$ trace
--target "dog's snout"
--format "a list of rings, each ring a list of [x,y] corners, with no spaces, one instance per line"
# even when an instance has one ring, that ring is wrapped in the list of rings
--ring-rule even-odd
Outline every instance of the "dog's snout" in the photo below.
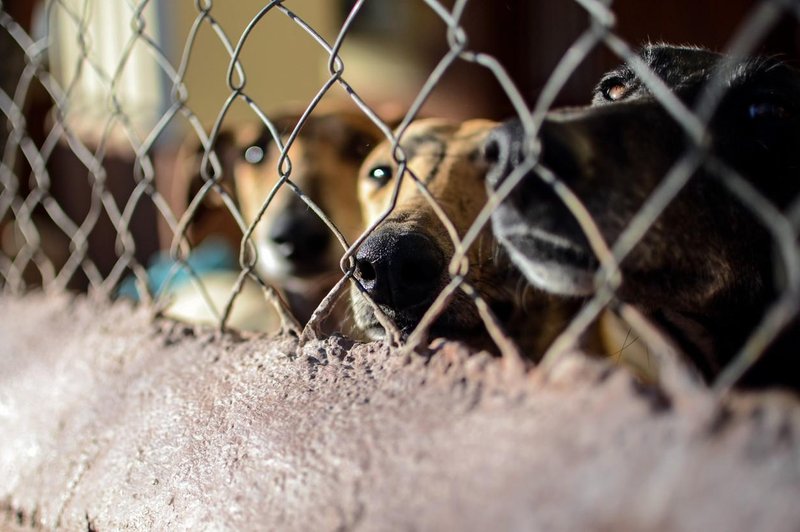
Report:
[[[485,161],[492,167],[496,166],[500,162],[500,158],[503,151],[504,136],[501,132],[493,131],[488,135],[483,148],[483,156]]]
[[[290,261],[300,263],[313,261],[325,251],[331,238],[331,233],[322,221],[311,210],[297,211],[290,210],[279,215],[270,228],[268,236],[282,257]]]
[[[488,164],[487,183],[491,190],[498,188],[512,170],[524,157],[523,148],[524,134],[521,124],[518,120],[508,122],[496,128],[489,134],[484,142],[482,153],[484,161]]]
[[[568,185],[578,177],[587,175],[588,168],[582,167],[583,161],[588,159],[588,144],[579,122],[572,123],[549,120],[545,120],[542,125],[540,134],[541,150],[540,162],[553,173],[554,177],[560,180]]]
[[[489,167],[487,175],[487,186],[491,192],[498,190],[508,177],[524,163],[529,164],[527,173],[519,179],[513,189],[507,196],[511,202],[524,208],[534,197],[538,198],[551,196],[547,182],[537,171],[532,171],[535,163],[539,163],[551,171],[555,177],[567,183],[582,170],[578,167],[584,158],[580,153],[581,146],[585,145],[578,127],[570,123],[546,119],[541,125],[535,138],[527,134],[520,120],[515,119],[505,123],[490,133],[484,145],[483,156]]]
[[[441,286],[445,263],[443,254],[430,238],[418,232],[397,233],[389,230],[378,232],[366,239],[356,254],[356,277],[368,293],[377,303],[387,305],[397,310],[403,310],[431,301],[436,295]]]

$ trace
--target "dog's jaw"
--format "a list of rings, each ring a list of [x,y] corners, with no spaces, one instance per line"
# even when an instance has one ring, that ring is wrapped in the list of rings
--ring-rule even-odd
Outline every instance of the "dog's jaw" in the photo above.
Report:
[[[358,328],[368,340],[375,341],[383,340],[386,336],[386,331],[377,318],[374,310],[361,293],[355,286],[351,286],[350,302],[354,321]],[[382,310],[390,320],[395,318],[391,309],[382,308]]]
[[[284,281],[291,277],[291,269],[288,262],[280,257],[278,252],[272,244],[265,242],[263,238],[259,238],[259,243],[257,244],[258,258],[258,268],[260,273],[268,279],[276,281]]]
[[[492,226],[496,238],[505,249],[511,260],[531,284],[550,293],[567,296],[588,296],[594,291],[595,261],[584,247],[575,243],[569,239],[527,224],[513,207],[504,204],[500,206],[492,217]]]
[[[524,251],[519,249],[514,241],[498,236],[498,238],[505,247],[511,258],[530,283],[550,293],[567,296],[586,296],[591,295],[594,289],[593,278],[593,272],[563,264],[556,261],[535,261]]]
[[[264,238],[260,238],[257,245],[258,257],[257,268],[260,275],[266,280],[284,285],[289,285],[293,284],[301,286],[309,284],[316,285],[321,280],[332,276],[336,278],[341,277],[341,273],[338,267],[339,258],[334,249],[321,250],[319,255],[314,261],[298,264],[286,259],[279,247],[280,245],[268,241]]]
[[[481,319],[465,294],[458,291],[451,302],[429,329],[431,335],[435,337],[462,338],[469,338],[481,324]],[[377,341],[386,339],[386,330],[376,316],[375,310],[356,287],[352,285],[350,299],[353,318],[358,328],[369,340]],[[385,305],[379,305],[380,311],[394,324],[403,338],[412,333],[419,324],[421,319],[431,302],[425,302],[412,309],[404,311],[398,311]]]

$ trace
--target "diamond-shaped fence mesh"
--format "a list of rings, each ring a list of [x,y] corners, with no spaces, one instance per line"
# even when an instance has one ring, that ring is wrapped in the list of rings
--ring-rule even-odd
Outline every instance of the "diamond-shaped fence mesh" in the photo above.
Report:
[[[81,290],[108,298],[131,298],[178,319],[308,338],[338,332],[418,348],[437,335],[464,340],[513,360],[548,360],[573,347],[593,351],[598,321],[609,315],[625,332],[615,356],[637,338],[647,355],[666,340],[677,345],[699,327],[702,345],[726,344],[723,367],[712,367],[705,375],[723,389],[738,381],[794,321],[800,293],[796,235],[800,206],[785,182],[778,202],[751,169],[717,150],[717,137],[752,134],[714,126],[729,108],[734,74],[754,62],[698,70],[675,83],[670,68],[638,54],[623,14],[638,8],[599,0],[575,0],[570,21],[545,20],[537,2],[426,1],[394,3],[379,0],[330,2],[277,0],[232,8],[210,0],[190,2],[56,0],[0,3],[0,44],[4,60],[0,90],[2,161],[0,168],[0,284],[6,292]],[[682,148],[643,196],[634,194],[640,183],[594,183],[595,196],[578,190],[573,169],[548,160],[548,131],[587,109],[552,110],[575,99],[569,88],[597,63],[630,65],[617,90],[643,93],[672,124],[665,145],[679,136]],[[535,247],[540,262],[494,235],[492,221],[501,206],[524,202],[532,178],[563,210],[549,222],[523,224],[521,232],[557,244],[566,238],[550,225],[578,226],[587,256],[576,260],[591,272],[590,290],[553,289],[524,270],[533,263],[546,270],[559,252]],[[635,254],[658,254],[651,247],[696,246],[697,239],[681,237],[719,222],[698,216],[697,224],[683,223],[687,190],[704,178],[722,187],[699,192],[709,204],[728,203],[759,231],[732,229],[740,247],[768,255],[740,263],[728,256],[719,232],[708,231],[707,269],[698,270],[681,247],[666,250],[676,261],[640,272]],[[795,32],[800,6],[789,0],[735,2],[715,15],[727,21],[737,9],[745,15],[724,34],[725,56],[742,58],[780,49],[791,62],[794,50],[763,44]],[[616,152],[621,175],[660,139],[622,136],[611,116],[603,123],[612,146],[608,154],[583,144],[577,164],[599,167]],[[493,120],[518,118],[517,157],[499,183],[484,184],[493,163],[485,148],[499,122],[473,122],[485,110]],[[743,108],[785,123],[741,127],[773,127],[762,144],[797,142],[796,101],[771,101],[768,86]],[[627,294],[654,280],[664,293],[716,290],[713,311],[683,297],[676,306],[660,294]],[[746,320],[703,327],[740,302],[754,307]],[[480,48],[487,38],[519,49],[501,58]],[[477,92],[471,82],[478,71],[492,81]],[[702,73],[704,81],[689,97],[680,92]],[[638,119],[641,128],[658,128],[643,110]],[[558,29],[562,22],[576,38],[568,43]],[[218,98],[198,97],[214,86]],[[608,230],[618,215],[625,227]],[[486,27],[513,19],[513,27]],[[480,20],[493,10],[508,13]],[[663,216],[672,207],[680,216]]]

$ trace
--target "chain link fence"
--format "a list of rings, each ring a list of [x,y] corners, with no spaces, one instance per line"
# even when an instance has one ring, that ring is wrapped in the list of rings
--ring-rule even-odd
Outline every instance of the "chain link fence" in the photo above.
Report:
[[[217,2],[195,0],[194,19],[188,34],[169,37],[184,46],[176,61],[159,29],[166,7],[151,1],[121,1],[106,5],[88,0],[52,0],[40,6],[38,27],[25,27],[10,13],[9,3],[0,4],[4,62],[0,103],[3,119],[0,177],[0,224],[3,236],[0,258],[0,283],[6,293],[19,294],[40,287],[46,291],[84,290],[103,298],[130,297],[152,306],[154,313],[181,314],[175,310],[179,284],[194,292],[188,314],[211,316],[218,327],[238,326],[232,318],[248,290],[266,305],[242,311],[255,328],[271,319],[270,331],[309,338],[342,330],[358,335],[348,308],[349,290],[360,292],[392,342],[411,348],[426,344],[431,328],[452,305],[469,305],[482,321],[497,350],[514,362],[526,356],[474,272],[482,267],[470,258],[489,230],[491,216],[539,159],[535,148],[465,225],[448,217],[449,208],[430,184],[430,176],[415,171],[413,149],[404,141],[437,87],[457,64],[470,63],[490,73],[506,106],[520,119],[528,144],[535,147],[543,124],[566,84],[590,54],[601,49],[626,63],[684,132],[689,145],[616,241],[607,243],[588,209],[555,174],[550,184],[582,227],[600,266],[594,289],[546,349],[545,361],[576,345],[604,311],[618,315],[651,347],[664,342],[636,307],[622,302],[616,295],[624,280],[619,265],[708,159],[707,127],[727,90],[723,78],[712,78],[696,107],[687,106],[636,54],[636,46],[617,35],[615,8],[609,1],[575,0],[589,17],[587,27],[565,51],[534,101],[521,91],[500,60],[473,47],[463,21],[472,2],[419,0],[442,27],[448,47],[407,104],[389,114],[364,99],[350,81],[346,55],[340,51],[374,0],[347,3],[344,21],[331,35],[317,29],[302,14],[313,9],[309,2],[267,1],[237,36],[216,19]],[[323,99],[338,91],[374,132],[374,140],[362,144],[386,141],[396,175],[380,215],[362,223],[357,232],[343,229],[296,178],[304,157],[292,151],[324,107]],[[414,326],[399,325],[371,295],[358,271],[358,251],[395,211],[407,181],[427,203],[447,237],[447,281]],[[330,273],[311,315],[298,318],[285,287],[262,273],[259,223],[278,208],[276,198],[288,190],[325,225],[336,248],[340,270]],[[775,267],[784,271],[781,292],[715,383],[721,390],[733,385],[795,316],[800,292],[796,237],[800,206],[795,200],[782,212],[721,160],[714,171],[728,190],[753,212],[775,242]],[[325,81],[289,123],[282,123],[270,109],[277,104],[251,92],[242,56],[260,25],[278,16],[297,27],[296,40],[311,40],[327,58]],[[233,144],[234,155],[254,165],[266,157],[267,144],[277,148],[277,155],[269,160],[277,176],[249,214],[243,213],[242,191],[234,192],[228,163],[226,119],[235,105],[244,105],[253,120],[263,126],[263,140]],[[199,33],[210,30],[227,54],[226,96],[210,123],[194,111],[187,69],[202,68],[203,57],[193,54]],[[221,290],[212,289],[198,253],[203,241],[191,233],[211,204],[238,233],[238,248]],[[757,1],[724,52],[736,56],[751,56],[778,23],[800,16],[800,5],[789,0]],[[175,169],[159,169],[159,144],[175,137],[183,127],[192,165],[191,178],[179,180]],[[130,167],[121,167],[115,158],[126,152],[134,155]],[[292,54],[289,41],[282,50],[265,50],[264,54]],[[519,296],[530,290],[521,279],[513,287]],[[175,186],[184,191],[182,203],[170,196]],[[105,53],[113,36],[117,55]],[[496,257],[504,251],[494,242],[490,254]],[[150,260],[160,250],[159,271]],[[296,63],[294,70],[317,68]],[[533,307],[529,319],[539,320]],[[338,305],[346,310],[336,319]]]

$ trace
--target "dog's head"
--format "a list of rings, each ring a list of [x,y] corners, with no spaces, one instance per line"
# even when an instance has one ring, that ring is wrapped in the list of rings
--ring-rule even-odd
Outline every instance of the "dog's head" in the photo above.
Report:
[[[656,45],[643,48],[640,58],[690,110],[697,106],[710,79],[722,82],[725,90],[708,124],[708,157],[696,167],[675,168],[689,179],[622,263],[623,281],[617,296],[648,309],[675,311],[702,320],[731,313],[731,309],[760,313],[773,291],[772,241],[756,215],[724,185],[725,175],[719,173],[715,160],[723,162],[743,179],[734,186],[754,189],[780,210],[800,192],[800,149],[800,75],[778,61],[763,59],[735,60],[702,49]],[[582,201],[607,243],[612,245],[691,145],[688,135],[628,65],[605,74],[595,90],[592,106],[549,112],[539,132],[540,164],[552,172]],[[593,278],[598,262],[575,217],[542,177],[549,173],[538,166],[522,178],[491,219],[496,235],[531,283],[557,294],[587,294],[593,290]],[[500,126],[486,144],[486,155],[494,163],[488,179],[490,190],[498,189],[526,157],[526,137],[518,120]],[[728,321],[732,329],[742,324]]]
[[[404,332],[412,331],[433,301],[450,280],[448,266],[454,252],[454,243],[433,207],[410,174],[414,174],[453,225],[459,237],[463,237],[486,201],[484,182],[486,168],[480,156],[480,148],[493,123],[480,119],[457,124],[431,118],[413,122],[402,136],[400,144],[405,151],[408,172],[401,173],[392,155],[391,142],[385,141],[367,157],[360,172],[358,194],[366,227],[375,222],[395,202],[390,213],[363,242],[356,254],[356,278],[385,314]],[[496,245],[488,229],[468,252],[470,268],[467,278],[491,303],[501,300],[502,285],[501,276],[507,275],[508,269],[496,265]],[[462,335],[480,324],[478,313],[465,295],[460,290],[433,327],[433,333]],[[356,324],[371,337],[380,338],[384,332],[373,312],[357,288],[353,287],[351,294]],[[398,178],[402,180],[394,198]]]
[[[301,286],[333,275],[340,276],[339,263],[343,251],[334,234],[318,215],[286,185],[281,187],[259,219],[262,207],[281,176],[279,165],[281,152],[267,128],[263,126],[241,132],[237,141],[238,157],[233,171],[238,202],[245,222],[251,224],[258,219],[254,232],[254,238],[258,253],[258,272],[268,280],[284,288],[293,284]],[[349,241],[358,236],[361,225],[360,213],[356,195],[357,174],[361,161],[377,143],[382,133],[364,114],[338,111],[309,117],[288,152],[291,163],[290,179],[322,210]],[[288,136],[299,120],[299,116],[281,116],[272,121],[281,134]]]
[[[585,205],[608,243],[612,245],[646,200],[690,145],[686,134],[628,66],[609,72],[597,86],[591,107],[550,112],[540,132],[542,165],[556,174]],[[799,163],[800,117],[797,101],[800,94],[800,78],[794,70],[769,60],[732,61],[702,49],[662,46],[646,47],[640,57],[690,108],[710,78],[721,75],[727,89],[709,125],[710,152],[744,177],[749,184],[780,208],[795,198],[800,182],[794,174]],[[633,297],[683,298],[692,305],[740,283],[753,284],[753,269],[760,273],[771,257],[756,253],[752,245],[768,250],[769,242],[758,242],[754,234],[764,231],[755,218],[722,184],[709,165],[698,170],[622,265]],[[528,173],[493,216],[493,229],[532,282],[557,294],[589,293],[597,262],[574,216],[541,177],[541,171]],[[525,136],[519,121],[511,121],[495,131],[487,144],[488,155],[495,163],[489,177],[490,187],[497,188],[523,159]],[[762,284],[769,279],[759,278],[755,284]],[[648,286],[661,281],[663,286]]]

